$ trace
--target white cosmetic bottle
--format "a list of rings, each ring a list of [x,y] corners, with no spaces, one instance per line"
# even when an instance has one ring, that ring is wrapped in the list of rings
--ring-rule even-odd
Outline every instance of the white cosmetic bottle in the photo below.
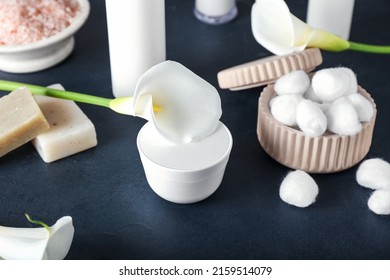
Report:
[[[196,18],[205,23],[214,25],[223,24],[228,22],[232,20],[236,17],[238,13],[235,0],[195,0],[195,4],[194,13]]]
[[[349,39],[350,30],[352,21],[354,5],[355,0],[309,0],[308,5],[307,18],[307,22],[310,26],[321,29],[335,34],[347,40]]]
[[[116,97],[133,95],[138,78],[151,67],[165,60],[166,56],[165,23],[165,0],[105,0],[106,8],[111,74],[113,95]]]

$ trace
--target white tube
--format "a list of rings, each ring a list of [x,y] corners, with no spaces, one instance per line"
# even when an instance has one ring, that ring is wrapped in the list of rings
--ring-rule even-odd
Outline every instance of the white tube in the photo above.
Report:
[[[151,67],[165,60],[166,56],[165,29],[165,0],[105,0],[106,7],[109,47],[111,72],[112,86],[114,96],[132,96],[138,79],[143,73]]]
[[[354,0],[309,0],[308,6],[307,17],[307,23],[311,26],[317,28],[322,29],[335,34],[347,40],[349,39],[351,25],[353,14],[354,4]]]

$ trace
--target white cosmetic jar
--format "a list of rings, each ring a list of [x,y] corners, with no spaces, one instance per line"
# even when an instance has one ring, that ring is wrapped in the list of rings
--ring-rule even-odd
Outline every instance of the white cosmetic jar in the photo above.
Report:
[[[220,122],[214,133],[203,139],[197,142],[185,144],[177,144],[168,141],[159,134],[152,124],[148,122],[144,126],[140,131],[137,138],[137,145],[147,180],[154,192],[164,199],[176,203],[186,204],[200,201],[208,197],[216,191],[222,181],[231,150],[233,142],[231,134],[227,127]]]

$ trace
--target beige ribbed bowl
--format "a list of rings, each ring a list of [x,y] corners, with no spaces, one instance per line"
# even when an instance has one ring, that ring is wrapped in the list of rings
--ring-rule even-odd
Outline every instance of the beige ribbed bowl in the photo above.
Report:
[[[285,125],[276,120],[270,112],[269,103],[271,99],[275,94],[273,85],[269,85],[262,91],[259,101],[257,132],[260,143],[264,150],[274,159],[284,165],[293,169],[299,169],[311,173],[327,173],[338,172],[350,168],[362,160],[367,154],[371,145],[377,110],[374,101],[368,93],[363,88],[359,87],[359,92],[371,102],[374,108],[374,115],[370,122],[363,123],[361,132],[352,136],[343,136],[327,132],[322,137],[309,137],[299,130]]]

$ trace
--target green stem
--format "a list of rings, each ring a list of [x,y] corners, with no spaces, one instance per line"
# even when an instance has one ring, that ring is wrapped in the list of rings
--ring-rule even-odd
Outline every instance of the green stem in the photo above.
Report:
[[[60,90],[38,86],[4,80],[0,80],[0,90],[8,91],[12,91],[16,89],[21,87],[25,87],[29,89],[33,94],[38,95],[42,95],[64,99],[71,100],[78,102],[101,106],[110,108],[110,103],[112,99],[94,96],[75,92]]]
[[[34,220],[26,213],[25,212],[25,216],[30,223],[42,226],[43,227],[50,233],[51,230],[49,226],[43,222],[41,221]]]
[[[349,42],[350,46],[349,47],[350,50],[357,51],[372,53],[385,54],[390,54],[390,46],[385,46],[371,45],[353,42]]]

